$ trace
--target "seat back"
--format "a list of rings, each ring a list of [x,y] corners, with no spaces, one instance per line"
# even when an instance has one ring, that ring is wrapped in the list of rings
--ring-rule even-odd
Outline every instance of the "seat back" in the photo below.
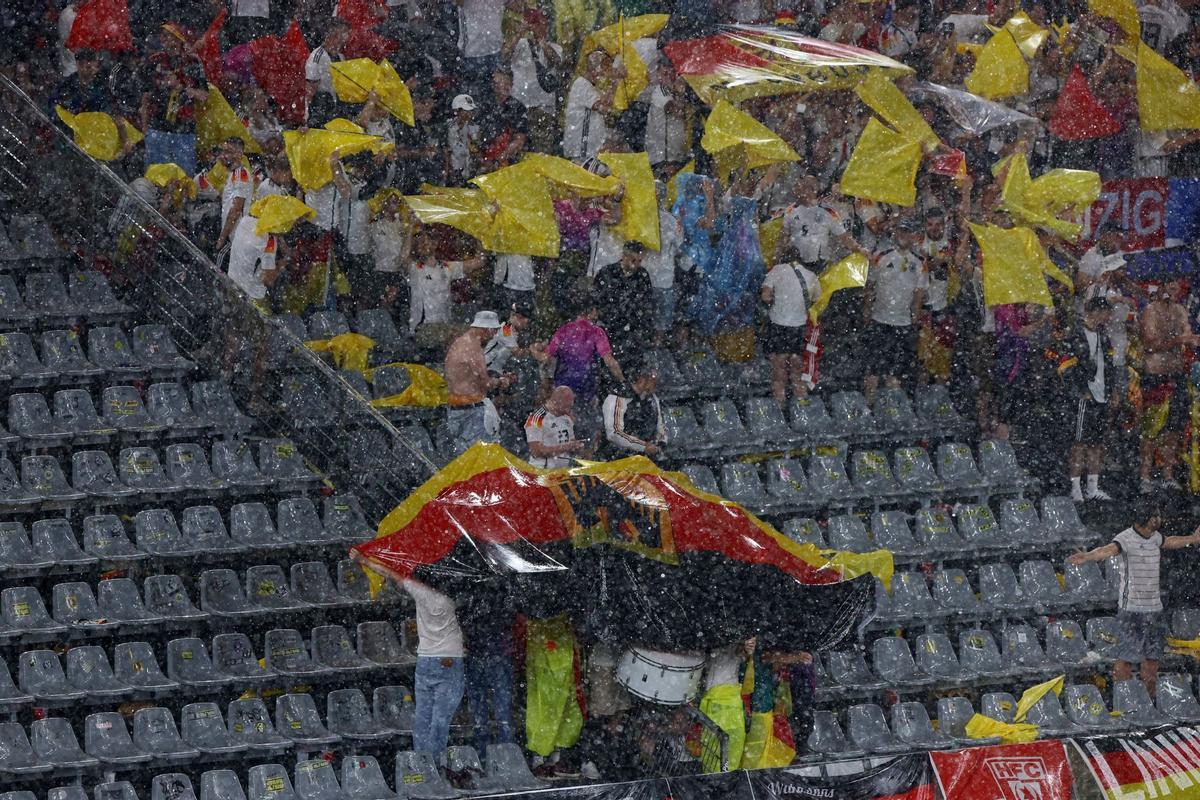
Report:
[[[826,710],[814,710],[813,715],[813,726],[807,741],[808,749],[813,752],[827,754],[836,754],[846,752],[849,747],[844,733],[834,713]]]
[[[172,488],[174,484],[169,480],[155,450],[149,447],[131,447],[121,449],[118,459],[120,476],[123,482],[132,487],[152,491]]]
[[[1119,642],[1119,628],[1115,616],[1090,617],[1086,624],[1087,639],[1090,647],[1102,656],[1112,658],[1117,654]]]
[[[290,738],[303,738],[328,736],[329,732],[321,721],[319,713],[312,696],[306,693],[289,693],[276,698],[275,714],[276,718],[276,728]]]
[[[933,675],[946,677],[960,675],[963,671],[949,639],[945,634],[933,633],[918,636],[915,645],[916,660],[919,668],[926,673]]]
[[[32,308],[51,314],[62,314],[64,309],[73,308],[70,302],[65,285],[60,275],[56,272],[33,272],[25,274],[25,302]]]
[[[878,390],[875,396],[872,412],[877,424],[883,429],[896,431],[913,430],[919,426],[912,404],[906,392],[901,387],[883,387]]]
[[[1075,723],[1087,726],[1094,726],[1111,724],[1111,719],[1108,708],[1098,688],[1091,684],[1070,684],[1065,687],[1063,698],[1065,710],[1068,718]]]
[[[293,800],[297,798],[285,768],[278,764],[265,764],[250,768],[247,779],[248,796],[260,800]]]
[[[981,703],[981,711],[983,715],[1002,722],[1011,723],[1015,722],[1016,701],[1012,694],[1005,692],[984,693]]]
[[[54,496],[74,493],[73,489],[69,486],[57,459],[51,456],[24,456],[21,461],[21,481],[25,486],[41,495]]]
[[[1046,656],[1056,663],[1069,664],[1078,664],[1087,658],[1088,652],[1086,639],[1077,622],[1070,620],[1058,620],[1047,624],[1045,631]]]
[[[394,685],[376,687],[373,693],[373,715],[378,722],[392,730],[404,732],[412,731],[415,708],[412,692],[405,686]]]
[[[20,653],[18,665],[18,684],[23,692],[40,697],[72,693],[73,689],[67,680],[59,657],[52,650],[27,650]]]
[[[918,702],[909,701],[895,704],[891,710],[891,727],[895,735],[903,741],[916,744],[929,743],[937,738],[927,711],[924,706]]]
[[[902,511],[882,511],[872,514],[871,531],[876,547],[889,550],[896,554],[910,554],[915,552],[919,549],[910,529],[907,515]]]
[[[697,464],[687,464],[681,470],[695,486],[705,492],[720,496],[722,492],[711,470],[707,465]]]
[[[934,577],[932,593],[937,604],[943,608],[961,611],[974,611],[979,609],[980,604],[964,572],[960,569],[947,569],[938,571]]]
[[[237,676],[258,675],[264,674],[249,637],[245,633],[224,633],[214,636],[212,643],[212,656],[214,664],[221,672]]]
[[[344,796],[331,763],[323,758],[298,761],[295,766],[295,775],[294,788],[298,796],[303,800],[343,800]]]
[[[895,450],[893,455],[894,475],[899,485],[904,488],[913,491],[924,491],[937,488],[940,483],[926,449],[919,447],[902,447]]]
[[[401,751],[395,755],[395,787],[405,787],[402,791],[407,792],[409,786],[422,786],[426,796],[435,797],[453,796],[454,792],[437,767],[431,754],[412,751]]]
[[[153,383],[147,391],[146,398],[147,409],[154,419],[167,426],[196,425],[197,419],[186,392],[181,384],[175,382]]]
[[[1157,710],[1144,683],[1138,678],[1115,681],[1113,685],[1113,710],[1124,716],[1156,715]]]
[[[766,466],[767,478],[766,488],[768,493],[777,498],[788,501],[803,501],[808,492],[807,483],[803,469],[799,460],[790,458],[782,458],[769,461]]]
[[[959,636],[959,656],[960,664],[967,670],[978,673],[994,673],[1004,671],[1004,663],[1001,658],[997,644],[989,632],[981,628],[972,628],[961,632]]]
[[[1061,537],[1073,537],[1078,538],[1081,534],[1086,535],[1087,529],[1080,519],[1075,503],[1070,497],[1062,496],[1047,496],[1042,499],[1041,516],[1042,521],[1048,531]]]
[[[898,487],[885,454],[881,451],[871,450],[862,450],[855,452],[852,461],[853,483],[859,490],[874,494],[894,492]]]
[[[30,727],[30,739],[34,752],[43,763],[58,764],[74,764],[89,759],[80,745],[70,721],[62,717],[49,717],[34,720]],[[95,763],[94,759],[90,759],[91,764]]]
[[[966,731],[966,726],[975,713],[970,700],[965,697],[943,697],[938,699],[937,708],[938,730],[956,739],[966,739],[970,738]]]
[[[119,681],[134,686],[165,686],[169,681],[161,670],[153,647],[147,642],[124,642],[116,645],[114,651],[114,674]]]
[[[273,544],[277,546],[280,539],[266,505],[259,502],[233,504],[230,513],[230,535],[233,541],[242,544],[260,547],[268,547]]]
[[[307,323],[309,338],[314,339],[327,339],[350,332],[350,326],[346,318],[342,313],[335,311],[318,311],[309,316]]]
[[[0,608],[4,622],[7,626],[18,630],[44,627],[52,622],[41,597],[36,588],[23,586],[4,589],[0,594]]]
[[[392,318],[390,310],[382,309],[367,309],[357,312],[355,319],[355,331],[372,339],[378,344],[384,346],[394,346],[404,341]]]
[[[118,712],[101,712],[87,716],[84,725],[84,747],[86,752],[101,758],[126,758],[143,754],[134,744],[123,717]]]
[[[301,478],[306,479],[313,477],[311,472],[304,463],[302,458],[291,441],[286,439],[271,439],[259,443],[259,466],[263,475],[278,480],[284,480]]]
[[[97,270],[72,270],[68,275],[68,291],[71,302],[83,309],[99,310],[103,313],[117,309],[123,305],[117,300],[105,275]]]
[[[838,497],[853,493],[853,489],[846,473],[843,457],[835,455],[815,455],[810,459],[808,467],[809,486],[813,493],[819,497]]]
[[[951,486],[962,487],[977,485],[983,482],[970,448],[965,444],[953,442],[940,444],[937,453],[937,463],[938,473],[942,481]]]
[[[340,625],[321,625],[313,628],[311,635],[313,659],[318,663],[337,668],[341,668],[358,665],[361,661],[346,628]]]
[[[758,470],[757,465],[737,462],[722,466],[722,486],[724,496],[735,501],[753,505],[765,502],[766,494]]]
[[[181,713],[181,735],[186,742],[201,749],[207,749],[225,747],[230,743],[230,736],[225,724],[224,716],[216,702],[199,702],[185,705]],[[215,800],[222,798],[237,798],[237,793],[228,793],[232,786],[222,777],[208,778],[214,772],[206,772],[202,777],[202,799]],[[219,769],[217,772],[228,772],[240,793],[241,787],[233,772]],[[210,786],[209,783],[228,784],[224,786]]]
[[[265,477],[257,467],[249,444],[242,440],[223,440],[212,442],[211,463],[214,475],[235,483],[244,482],[262,482]]]
[[[328,727],[333,733],[366,731],[375,726],[371,708],[363,692],[357,687],[330,691],[326,698],[326,717]]]
[[[297,601],[291,595],[290,583],[282,568],[275,564],[250,566],[246,572],[246,596],[250,602],[268,607],[287,606],[295,605]]]
[[[132,784],[128,781],[114,781],[116,782],[103,783],[95,786],[93,790],[93,796],[94,800],[139,800],[138,795]]]
[[[284,499],[279,502],[277,508],[278,530],[285,533],[288,538],[294,541],[306,543],[325,541],[331,538],[324,529],[312,501],[306,497]]]
[[[783,534],[794,541],[801,543],[812,544],[820,548],[828,547],[820,527],[816,520],[809,518],[794,518],[786,521],[780,530]]]
[[[173,716],[169,709],[161,707],[140,708],[135,712],[133,722],[133,743],[139,749],[150,753],[173,754],[188,749],[180,735]],[[190,781],[187,790],[191,791]],[[170,796],[165,800],[173,800]]]
[[[290,582],[292,595],[301,601],[316,605],[324,605],[336,603],[341,601],[325,562],[321,561],[294,563],[290,570]]]
[[[9,430],[22,436],[32,436],[61,433],[61,429],[54,420],[44,395],[33,393],[10,394],[8,401],[8,414],[7,419]]]
[[[54,620],[70,624],[77,623],[98,622],[102,617],[90,584],[78,582],[56,584],[53,589],[52,606]]]
[[[1032,667],[1039,667],[1045,664],[1046,659],[1040,643],[1034,630],[1028,625],[1024,623],[1011,623],[1007,627],[1002,638],[1003,646],[1003,655],[1006,663]]]
[[[748,435],[740,416],[732,400],[725,398],[720,400],[707,402],[701,406],[701,413],[704,431],[711,439],[724,441],[740,441],[746,439]]]
[[[883,711],[879,706],[873,703],[851,705],[847,711],[848,728],[851,739],[860,747],[869,751],[874,750],[881,746],[887,746],[893,739],[892,733],[888,727]]]
[[[1026,722],[1051,730],[1057,730],[1072,729],[1071,721],[1064,712],[1058,696],[1053,691],[1040,698],[1027,712]]]
[[[31,565],[41,563],[53,563],[49,560],[41,561],[35,555],[24,525],[20,522],[10,521],[0,522],[0,562],[9,565]],[[47,552],[46,557],[53,555]]]
[[[123,331],[115,327],[93,327],[88,332],[88,349],[90,359],[98,365],[107,368],[139,368],[143,366]]]
[[[853,514],[845,514],[832,517],[828,520],[827,533],[829,543],[834,549],[860,553],[868,552],[877,548],[871,540],[862,520]]]
[[[232,701],[227,708],[227,718],[229,731],[235,739],[239,738],[257,741],[276,739],[279,735],[273,723],[263,700],[257,697],[252,697]],[[256,796],[252,789],[251,797]]]
[[[257,603],[250,600],[244,592],[236,572],[230,569],[203,570],[199,580],[202,610],[217,613],[243,613],[257,609]]]
[[[488,776],[506,791],[517,791],[531,789],[541,784],[531,772],[519,745],[512,743],[493,743],[488,746],[486,753],[486,764]]]
[[[151,800],[197,800],[190,778],[186,774],[180,773],[157,774],[151,781]],[[174,723],[167,711],[167,717],[173,731]],[[165,711],[165,709],[144,709],[148,710],[161,710]]]
[[[4,366],[4,371],[19,376],[38,374],[43,373],[43,366],[38,358],[28,334],[17,332],[8,332],[0,335],[0,365]]]
[[[95,645],[73,647],[66,653],[66,668],[65,673],[68,681],[76,687],[88,691],[95,689],[105,690],[114,688],[119,684],[104,649]]]
[[[214,505],[185,507],[181,515],[181,528],[183,538],[198,549],[217,552],[229,549],[232,545],[220,513]]]
[[[1060,603],[1064,598],[1064,590],[1060,583],[1054,567],[1048,560],[1023,561],[1019,566],[1019,580],[1021,594],[1027,598],[1036,602]]]
[[[342,787],[349,798],[363,798],[363,800],[377,800],[394,796],[388,786],[381,769],[375,757],[368,755],[358,755],[342,759],[341,767]]]
[[[57,422],[70,430],[83,431],[100,431],[104,429],[104,424],[99,417],[90,392],[85,389],[62,389],[54,393],[54,416]]]
[[[1114,596],[1110,586],[1105,580],[1098,564],[1091,562],[1080,564],[1064,563],[1063,572],[1067,590],[1076,600],[1083,601],[1088,600],[1092,601],[1113,600]]]
[[[211,380],[191,382],[191,403],[193,412],[206,421],[219,420],[225,418],[235,418],[243,416],[238,408],[227,383],[222,380]]]
[[[751,397],[746,400],[745,411],[746,425],[751,434],[765,440],[772,440],[787,437],[790,433],[790,429],[784,417],[782,409],[771,397]]]
[[[960,420],[960,416],[954,407],[947,385],[932,383],[916,387],[915,392],[915,411],[921,419],[928,423],[937,423],[943,426],[957,424]]]
[[[894,610],[898,615],[920,617],[934,613],[936,609],[924,575],[921,571],[906,571],[898,573],[894,576],[892,587],[892,602]]]
[[[361,566],[350,559],[341,559],[337,565],[337,588],[340,595],[357,602],[371,602],[369,585]]]
[[[877,638],[872,644],[872,655],[875,672],[885,681],[905,682],[920,676],[907,641],[897,635]]]
[[[831,418],[839,430],[850,432],[870,431],[876,429],[876,424],[866,398],[861,392],[851,390],[835,392],[830,396],[829,409]]]
[[[124,526],[119,517],[112,514],[86,516],[83,523],[83,549],[88,553],[101,557],[108,556],[125,556],[135,552],[135,548],[128,538]]]
[[[358,541],[371,538],[374,534],[374,530],[368,523],[357,496],[352,493],[345,492],[324,497],[323,504],[322,525],[328,534],[336,539]]]
[[[268,667],[286,672],[307,671],[316,668],[301,634],[296,629],[272,629],[265,634],[266,663]]]
[[[1184,720],[1194,720],[1200,718],[1200,705],[1192,689],[1192,675],[1185,673],[1163,673],[1158,676],[1156,695],[1159,710],[1171,717]]]
[[[200,613],[192,603],[179,575],[156,575],[147,577],[144,583],[145,604],[150,613],[169,618],[183,618],[195,616]]]
[[[71,524],[65,518],[53,518],[36,521],[31,525],[32,545],[35,553],[48,555],[56,562],[63,564],[76,564],[95,563],[95,559],[84,553],[75,537]]]
[[[955,511],[958,531],[964,540],[971,544],[988,547],[1002,547],[1007,543],[989,507],[984,504],[964,504],[956,507]]]
[[[1174,611],[1171,618],[1171,632],[1175,638],[1189,640],[1200,638],[1200,609],[1194,608],[1181,608]]]
[[[405,660],[404,648],[391,623],[384,621],[370,621],[357,624],[358,654],[369,660],[381,664],[399,664]]]
[[[814,435],[831,433],[835,426],[824,401],[819,395],[811,394],[803,398],[793,398],[789,406],[789,411],[793,429],[800,433]]]
[[[1023,481],[1026,477],[1026,472],[1019,464],[1015,453],[1010,442],[996,439],[982,441],[979,445],[979,462],[982,473],[988,480],[994,483],[1007,483]]]
[[[201,639],[192,637],[169,640],[167,648],[167,674],[171,679],[184,683],[213,681],[222,679],[225,675],[218,671],[210,658],[207,648]]]

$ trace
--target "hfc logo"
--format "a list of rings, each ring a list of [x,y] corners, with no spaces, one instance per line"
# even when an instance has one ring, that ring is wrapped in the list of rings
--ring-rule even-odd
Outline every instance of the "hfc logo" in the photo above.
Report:
[[[1046,768],[1044,761],[1038,757],[989,758],[986,763],[997,784],[1003,792],[1003,800],[1046,800],[1045,788]]]

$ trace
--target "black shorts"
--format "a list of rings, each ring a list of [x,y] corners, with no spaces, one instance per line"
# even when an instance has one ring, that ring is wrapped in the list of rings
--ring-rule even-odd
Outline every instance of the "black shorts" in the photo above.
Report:
[[[1074,442],[1078,444],[1090,446],[1099,446],[1104,443],[1108,429],[1108,420],[1107,405],[1088,398],[1078,398],[1075,417]]]
[[[806,326],[795,327],[779,325],[768,321],[764,334],[762,345],[763,352],[768,355],[799,355],[804,352],[806,336]]]
[[[865,347],[864,360],[867,366],[867,375],[882,377],[892,377],[903,380],[911,378],[915,372],[916,352],[915,329],[910,326],[900,327],[887,325],[872,321],[867,324],[863,341]]]

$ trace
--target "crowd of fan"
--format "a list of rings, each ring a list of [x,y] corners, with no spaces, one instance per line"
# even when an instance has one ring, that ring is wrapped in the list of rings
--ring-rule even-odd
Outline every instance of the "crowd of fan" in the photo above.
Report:
[[[819,38],[877,50],[915,69],[912,78],[960,89],[974,62],[971,48],[1019,9],[1011,0],[824,2],[820,0],[611,0],[482,0],[430,1],[234,0],[226,3],[130,2],[135,50],[118,54],[66,48],[78,3],[7,17],[10,76],[51,110],[109,112],[146,134],[113,164],[138,192],[212,255],[264,310],[298,313],[334,304],[346,311],[385,307],[413,334],[420,357],[444,365],[451,396],[447,429],[456,451],[526,417],[531,458],[548,467],[588,453],[658,452],[667,447],[647,351],[709,343],[725,356],[749,353],[747,334],[771,363],[773,397],[782,405],[817,385],[860,385],[869,398],[880,384],[946,383],[986,436],[1056,442],[1077,500],[1109,498],[1099,483],[1105,444],[1122,431],[1142,436],[1140,491],[1180,485],[1180,447],[1189,409],[1186,376],[1195,339],[1184,285],[1140,286],[1124,275],[1116,230],[1103,230],[1087,248],[1043,232],[1042,245],[1075,286],[1052,285],[1056,306],[984,305],[979,253],[966,221],[1007,223],[992,165],[1015,152],[1025,154],[1034,173],[1055,167],[1095,169],[1104,177],[1196,175],[1200,140],[1190,132],[1146,133],[1139,128],[1133,66],[1117,52],[1129,38],[1121,26],[1078,2],[1028,3],[1024,13],[1052,33],[1029,62],[1029,93],[1006,102],[1044,127],[1008,126],[974,137],[933,104],[917,105],[944,144],[966,153],[965,177],[922,170],[914,207],[894,207],[841,195],[838,181],[870,112],[846,90],[754,98],[743,106],[800,154],[800,162],[738,172],[723,186],[700,142],[707,110],[662,52],[667,41],[712,33],[715,23],[771,23]],[[490,253],[457,230],[414,222],[401,198],[426,184],[452,187],[538,151],[558,155],[600,172],[599,152],[646,152],[659,183],[660,250],[621,240],[619,196],[555,201],[562,253],[556,260]],[[333,183],[305,194],[293,179],[282,138],[287,113],[256,83],[245,45],[260,36],[284,36],[296,21],[307,42],[305,127],[342,116],[396,146],[377,155],[332,156]],[[374,95],[364,104],[343,104],[333,91],[329,63],[382,46],[411,92],[415,125],[395,121]],[[625,66],[602,50],[580,53],[584,35],[624,15],[666,11],[673,15],[661,34],[632,43],[647,67],[651,85],[620,113],[613,102]],[[1178,0],[1147,0],[1139,5],[1144,40],[1191,75],[1200,72],[1200,13]],[[263,152],[252,154],[234,137],[212,152],[196,152],[196,110],[209,89],[199,52],[215,43],[223,57],[218,85]],[[1077,66],[1121,129],[1101,138],[1063,142],[1045,131],[1065,81]],[[317,214],[267,251],[245,218],[255,200],[274,194],[300,196]],[[817,327],[808,323],[823,268],[853,251],[870,257],[868,286],[836,294]],[[729,249],[746,262],[777,264],[739,295],[714,296],[704,266]],[[755,322],[736,342],[710,328],[712,312],[734,302],[755,305]],[[540,393],[494,407],[487,396],[508,394],[521,363],[541,371]],[[174,162],[199,186],[197,195],[143,178],[146,165]],[[136,282],[137,236],[117,252],[117,277]],[[762,253],[755,226],[782,217],[779,251]],[[1138,401],[1168,408],[1143,426]],[[364,45],[361,14],[374,18]],[[667,184],[693,160],[693,173]]]

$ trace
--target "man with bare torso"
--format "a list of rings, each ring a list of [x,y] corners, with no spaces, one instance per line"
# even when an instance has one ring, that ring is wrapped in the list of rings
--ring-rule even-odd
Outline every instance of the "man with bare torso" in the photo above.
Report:
[[[453,456],[459,455],[478,441],[496,441],[499,430],[499,417],[492,402],[486,395],[495,388],[505,389],[513,383],[514,375],[507,373],[494,379],[488,374],[482,344],[492,338],[500,327],[499,315],[490,311],[480,311],[469,329],[452,341],[446,355],[444,370],[449,394],[447,415],[446,432]]]
[[[1179,301],[1182,286],[1179,281],[1172,281],[1159,289],[1141,315],[1141,340],[1143,359],[1141,390],[1143,401],[1140,483],[1140,491],[1147,494],[1153,491],[1152,473],[1155,465],[1161,470],[1163,488],[1180,489],[1174,473],[1179,460],[1182,435],[1189,418],[1188,395],[1185,377],[1187,351],[1197,343],[1197,336],[1191,332],[1185,307]]]

